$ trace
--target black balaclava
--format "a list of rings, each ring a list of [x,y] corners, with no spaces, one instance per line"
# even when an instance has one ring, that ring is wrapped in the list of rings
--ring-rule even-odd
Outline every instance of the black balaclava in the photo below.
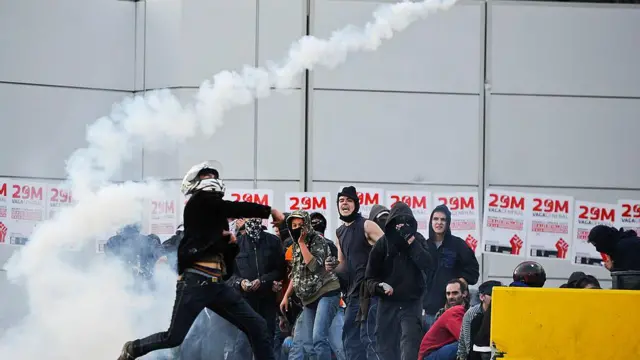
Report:
[[[310,215],[312,228],[319,233],[324,235],[327,225],[327,221],[325,217],[319,212],[315,212]]]
[[[339,218],[343,221],[348,223],[352,222],[358,218],[360,214],[359,213],[360,205],[358,195],[355,186],[347,186],[342,189],[338,194],[337,199],[337,203]],[[353,211],[350,215],[346,216],[340,215],[339,197],[344,196],[353,200],[355,204],[355,207]]]

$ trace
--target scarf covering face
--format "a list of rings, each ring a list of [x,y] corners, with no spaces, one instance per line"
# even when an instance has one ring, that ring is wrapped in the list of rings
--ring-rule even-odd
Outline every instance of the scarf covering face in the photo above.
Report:
[[[248,236],[254,239],[259,239],[260,235],[262,232],[262,220],[260,219],[247,219],[245,222],[245,229]]]

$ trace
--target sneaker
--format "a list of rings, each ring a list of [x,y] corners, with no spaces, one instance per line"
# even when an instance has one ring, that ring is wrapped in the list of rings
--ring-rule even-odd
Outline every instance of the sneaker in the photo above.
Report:
[[[120,355],[118,359],[119,360],[132,360],[137,359],[132,355],[133,353],[133,342],[130,341],[125,343],[123,347]]]

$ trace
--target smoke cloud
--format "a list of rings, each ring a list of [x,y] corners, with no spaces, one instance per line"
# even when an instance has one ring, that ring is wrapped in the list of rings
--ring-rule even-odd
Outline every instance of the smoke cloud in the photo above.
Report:
[[[168,190],[156,182],[109,184],[110,180],[130,158],[134,149],[143,146],[148,151],[182,143],[197,134],[213,135],[223,123],[223,114],[231,109],[295,86],[299,75],[318,66],[333,68],[345,61],[349,52],[377,50],[383,41],[433,12],[450,8],[457,0],[404,2],[382,6],[373,14],[374,19],[362,28],[351,26],[334,32],[328,40],[306,35],[291,46],[286,60],[280,65],[274,63],[262,68],[245,67],[240,72],[224,71],[202,83],[193,103],[184,105],[166,89],[128,99],[114,106],[111,114],[98,120],[88,128],[87,137],[88,147],[73,152],[66,165],[69,181],[77,204],[60,212],[55,218],[36,227],[28,244],[11,258],[5,267],[9,278],[24,287],[28,295],[29,314],[23,321],[6,330],[0,341],[0,358],[18,360],[48,359],[53,360],[116,359],[124,341],[166,329],[169,323],[175,288],[175,275],[168,269],[158,271],[155,280],[156,288],[152,291],[137,291],[126,268],[103,257],[93,257],[95,239],[113,233],[124,225],[140,221],[144,202],[153,197],[161,196]],[[69,246],[81,249],[75,252],[66,250]],[[153,353],[145,358],[155,358]]]

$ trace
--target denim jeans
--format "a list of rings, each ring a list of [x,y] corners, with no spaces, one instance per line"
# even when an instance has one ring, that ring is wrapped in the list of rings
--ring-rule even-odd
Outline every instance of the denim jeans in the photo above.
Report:
[[[346,299],[347,307],[345,313],[343,332],[343,340],[345,353],[348,360],[380,360],[376,346],[375,331],[378,301],[377,296],[370,299],[366,322],[356,322],[356,317],[360,307],[359,296],[352,296]]]
[[[313,343],[311,339],[305,337],[306,329],[303,329],[303,325],[302,316],[299,316],[296,322],[296,329],[302,329],[299,331],[295,331],[290,348],[287,349],[287,353],[291,354],[289,359],[294,359],[296,360],[308,358],[313,352]],[[331,349],[337,360],[346,360],[346,356],[344,350],[342,335],[344,323],[344,309],[339,308],[333,320],[329,332],[329,338],[328,338]]]
[[[456,360],[458,345],[457,341],[446,345],[430,353],[423,360]]]
[[[186,272],[176,285],[176,294],[171,321],[167,331],[157,333],[133,342],[133,352],[135,357],[141,357],[152,351],[176,347],[182,343],[197,317],[205,307],[211,310],[234,325],[247,334],[256,360],[275,360],[271,345],[272,338],[267,328],[266,321],[250,307],[238,292],[222,282],[213,282],[209,279],[199,275]]]
[[[304,359],[304,350],[306,339],[312,339],[313,346],[310,353],[315,360],[331,360],[331,347],[329,339],[330,330],[339,307],[340,298],[338,295],[321,297],[314,307],[305,306],[301,315],[296,322],[296,327],[294,337],[294,343],[289,356],[289,360],[300,360]]]

